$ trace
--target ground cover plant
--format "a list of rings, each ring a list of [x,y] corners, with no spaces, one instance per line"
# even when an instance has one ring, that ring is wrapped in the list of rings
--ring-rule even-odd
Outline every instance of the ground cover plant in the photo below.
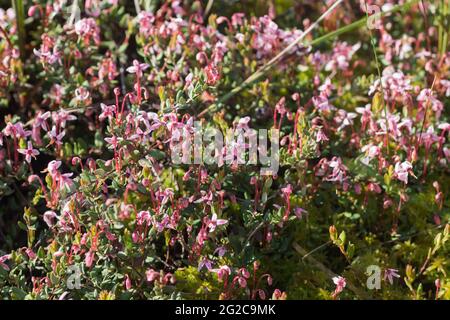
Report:
[[[289,0],[133,1],[0,0],[0,299],[450,299],[449,147],[450,61],[448,42],[450,5],[448,0],[298,1]],[[255,132],[267,134],[269,162],[251,161],[250,137],[234,140],[236,132]],[[199,125],[204,138],[209,129],[231,134],[233,142],[207,149],[207,141],[195,141]],[[260,158],[264,153],[260,144],[256,153]],[[196,146],[202,156],[196,157]]]

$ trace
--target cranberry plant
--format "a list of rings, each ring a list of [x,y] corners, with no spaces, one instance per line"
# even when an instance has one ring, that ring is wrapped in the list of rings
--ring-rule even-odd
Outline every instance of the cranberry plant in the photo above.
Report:
[[[450,54],[448,50],[449,8],[448,1],[274,1],[262,2],[204,1],[96,1],[28,0],[0,3],[0,112],[2,116],[0,139],[0,299],[450,299],[449,226],[449,141]],[[194,161],[194,150],[179,162],[173,161],[179,142],[189,143],[198,123],[204,133],[213,128],[225,132],[254,129],[279,132],[278,167],[270,174],[261,174],[261,162],[242,163],[234,158],[237,147],[250,154],[248,143],[243,141],[214,150],[214,162]]]

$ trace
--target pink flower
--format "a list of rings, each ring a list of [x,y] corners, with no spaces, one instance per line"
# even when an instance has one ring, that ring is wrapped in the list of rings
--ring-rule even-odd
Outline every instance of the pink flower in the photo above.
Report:
[[[412,166],[410,162],[406,161],[402,163],[398,162],[395,165],[394,173],[395,173],[397,179],[405,183],[406,185],[408,182],[408,174],[412,172]]]
[[[226,224],[228,221],[229,220],[221,219],[217,219],[217,214],[214,213],[212,216],[212,217],[208,224],[209,230],[209,232],[213,232],[216,228],[218,226]]]
[[[148,269],[150,270],[147,270],[145,274],[146,274],[146,278],[148,282],[153,282],[160,277],[160,273],[152,269]]]
[[[130,290],[132,285],[131,282],[129,275],[127,275],[129,274],[125,275],[125,279],[124,284],[126,290]]]
[[[322,93],[318,96],[316,96],[312,98],[313,103],[316,108],[321,112],[328,112],[335,109],[335,107],[329,102],[328,97]]]
[[[197,243],[202,247],[205,241],[208,237],[207,230],[206,232],[206,227],[202,227],[197,235],[196,239]]]
[[[326,180],[329,181],[339,182],[342,183],[346,178],[346,174],[347,168],[346,166],[342,164],[342,162],[341,158],[337,157],[333,157],[333,158],[328,164],[329,167],[333,168],[332,173],[328,176]]]
[[[335,121],[340,124],[340,125],[337,130],[338,131],[340,131],[347,126],[352,126],[353,124],[353,119],[357,117],[357,113],[347,112],[341,108],[340,111],[339,109],[335,118]]]
[[[43,219],[48,226],[48,227],[52,227],[54,224],[54,220],[57,216],[57,214],[53,211],[46,211],[43,216]]]
[[[11,255],[9,254],[6,255],[0,256],[0,266],[7,271],[11,270],[10,269],[8,265],[7,266],[5,262],[11,258]]]
[[[282,96],[275,106],[275,111],[282,115],[283,115],[287,113],[286,104],[286,98]]]
[[[77,119],[78,118],[74,115],[62,109],[63,110],[61,110],[57,112],[53,112],[52,117],[53,121],[58,125],[59,125],[63,128],[67,127],[66,126],[66,122],[69,121],[73,121]],[[87,96],[89,96],[89,92],[86,89],[87,93]],[[80,90],[83,89],[85,88],[80,88]]]
[[[54,126],[53,125],[52,129],[48,134],[51,140],[51,144],[55,143],[57,145],[61,145],[62,143],[62,138],[64,137],[65,133],[65,131],[58,133],[56,127]]]
[[[225,266],[222,266],[218,269],[211,269],[210,271],[217,273],[220,282],[221,281],[225,281],[223,280],[231,274],[231,270],[227,265],[223,265]]]
[[[32,260],[36,259],[37,256],[36,255],[32,249],[28,248],[27,247],[25,251],[30,260]]]
[[[117,76],[118,72],[117,73],[117,68],[112,58],[109,57],[104,59],[99,63],[98,70],[99,68],[98,75],[99,79],[102,80],[107,79],[111,81]]]
[[[397,269],[387,268],[389,269],[385,269],[384,276],[384,280],[386,281],[387,279],[392,286],[393,283],[393,278],[400,278],[400,276]]]
[[[227,251],[227,249],[225,247],[221,246],[217,248],[216,249],[214,252],[215,255],[217,252],[219,257],[225,256],[224,255]]]
[[[422,106],[425,107],[428,105],[430,105],[432,109],[436,114],[436,118],[439,118],[442,111],[444,107],[443,103],[437,99],[434,95],[432,90],[430,89],[423,89],[417,98],[417,101],[421,102]]]
[[[14,124],[10,123],[12,122],[8,122],[6,126],[3,130],[4,135],[7,136],[14,137],[20,139],[24,139],[32,134],[32,132],[28,130],[24,130],[23,125],[21,122]]]
[[[304,214],[308,213],[305,209],[298,207],[297,207],[294,209],[294,213],[298,219],[302,219]]]
[[[243,288],[247,287],[247,280],[243,277],[238,277],[238,282],[241,288]]]
[[[53,160],[48,163],[47,170],[51,176],[55,176],[58,172],[58,170],[61,165],[61,161],[55,160]]]
[[[289,184],[286,185],[286,186],[281,189],[281,190],[283,194],[286,199],[290,199],[289,198],[292,192],[292,186]]]
[[[450,81],[448,80],[442,80],[440,81],[441,85],[445,88],[445,93],[446,97],[450,97]]]
[[[92,265],[94,260],[95,254],[95,252],[91,250],[86,254],[85,259],[85,263],[88,268],[90,268]]]
[[[325,96],[329,97],[334,89],[335,89],[335,87],[331,82],[330,78],[327,77],[324,83],[319,87],[319,91],[323,93]]]
[[[284,212],[283,220],[286,221],[287,221],[290,213],[290,196],[292,192],[292,186],[289,184],[288,183],[285,187],[281,188],[281,191],[283,195],[286,205],[285,214]]]
[[[139,225],[150,224],[151,222],[151,216],[149,211],[141,211],[137,214],[136,218],[138,226]]]
[[[371,105],[372,104],[366,104],[366,106],[364,107],[356,107],[355,109],[357,113],[361,114],[361,122],[363,129],[370,121],[372,116]]]
[[[155,18],[154,16],[151,12],[141,11],[138,16],[139,26],[139,33],[140,33],[146,37],[148,37],[152,34],[155,29],[154,24]]]
[[[90,97],[90,91],[83,87],[80,87],[75,90],[75,97],[78,103],[79,102],[88,102]]]
[[[79,37],[83,39],[85,45],[89,45],[89,43],[92,38],[97,46],[100,42],[100,29],[96,22],[93,18],[87,18],[79,20],[75,24],[75,32]]]
[[[345,278],[340,276],[337,276],[332,278],[333,281],[336,286],[335,290],[332,296],[335,298],[338,294],[342,292],[346,285],[346,280]]]
[[[330,140],[328,138],[326,135],[323,131],[320,127],[316,134],[316,142],[319,143],[323,141],[325,142]]]
[[[59,177],[59,183],[60,189],[66,189],[70,190],[73,184],[73,180],[69,178],[74,174],[72,173],[64,173],[66,174],[61,174]]]
[[[272,295],[272,300],[286,300],[287,297],[286,292],[282,292],[281,290],[277,289],[275,289]]]
[[[48,111],[44,113],[43,113],[40,111],[39,111],[36,116],[33,123],[33,127],[40,127],[44,130],[47,131],[49,130],[48,125],[46,121],[51,115],[52,114]]]
[[[212,268],[212,261],[206,258],[203,258],[200,262],[198,266],[198,271],[199,271],[205,267],[210,271]]]
[[[102,110],[101,114],[99,116],[99,120],[102,121],[104,121],[107,117],[110,121],[112,117],[113,118],[116,106],[114,105],[109,105],[109,106],[102,103],[100,105]]]
[[[130,73],[135,73],[138,77],[142,77],[142,71],[147,70],[145,69],[149,68],[149,65],[145,63],[139,63],[138,59],[133,61],[133,66],[127,68],[127,71]]]
[[[46,119],[48,119],[51,115],[52,114],[48,111],[44,113],[43,114],[40,110],[36,116],[33,123],[32,128],[32,139],[38,144],[42,144],[40,133],[40,129],[42,128],[43,130],[48,131],[49,130],[48,125]]]
[[[266,295],[264,291],[265,290],[260,289],[258,289],[258,294],[261,300],[265,300],[266,299]]]
[[[207,84],[210,85],[214,85],[220,78],[220,74],[217,68],[214,64],[210,63],[212,64],[208,64],[204,69],[207,79]]]
[[[245,17],[245,14],[243,13],[237,12],[239,13],[234,13],[231,18],[231,22],[234,27],[236,27],[243,24],[243,21]]]
[[[346,42],[338,42],[334,47],[332,56],[330,60],[325,67],[325,71],[337,71],[338,69],[346,71],[350,66],[350,61],[355,52],[361,47],[360,42],[352,46],[347,44]]]
[[[119,143],[122,139],[123,138],[118,138],[115,136],[110,137],[112,138],[105,138],[104,140],[110,144],[108,147],[110,149],[116,149]]]
[[[381,154],[381,150],[378,146],[370,145],[372,144],[363,146],[361,150],[366,153],[366,157],[365,157],[361,160],[364,164],[368,165],[370,161]]]
[[[32,144],[29,140],[27,149],[19,149],[17,150],[19,153],[24,154],[27,162],[31,164],[31,160],[32,156],[35,160],[36,158],[36,156],[39,155],[39,151],[35,149],[34,150]]]

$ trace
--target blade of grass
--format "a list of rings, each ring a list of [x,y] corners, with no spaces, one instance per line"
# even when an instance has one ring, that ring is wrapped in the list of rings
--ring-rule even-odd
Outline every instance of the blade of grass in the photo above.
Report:
[[[441,0],[440,5],[440,21],[438,29],[439,39],[439,45],[438,43],[439,50],[439,54],[442,56],[446,54],[447,47],[448,43],[448,39],[449,21],[450,18],[449,13],[449,1],[447,0]]]
[[[140,7],[139,0],[134,0],[134,4],[137,15],[139,15],[141,11]]]
[[[203,17],[205,20],[209,14],[210,11],[212,7],[214,0],[209,0],[205,8],[204,14]]]
[[[17,25],[18,35],[19,49],[21,58],[24,59],[25,57],[25,40],[26,36],[25,29],[25,16],[23,0],[12,0],[12,5],[15,12]]]

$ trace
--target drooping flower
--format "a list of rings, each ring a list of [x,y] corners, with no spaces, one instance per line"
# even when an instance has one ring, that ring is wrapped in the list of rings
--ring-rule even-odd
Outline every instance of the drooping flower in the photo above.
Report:
[[[48,227],[52,227],[54,224],[54,220],[57,216],[57,214],[53,211],[46,211],[43,216],[43,219],[48,226]]]
[[[7,271],[11,270],[10,269],[9,267],[5,262],[11,258],[11,255],[9,254],[1,256],[0,257],[0,266]]]
[[[401,162],[403,163],[398,162],[395,164],[395,168],[394,170],[396,178],[406,184],[408,183],[408,174],[412,172],[412,168],[413,168],[411,163],[407,161]]]
[[[149,211],[140,211],[136,216],[136,220],[138,225],[143,225],[147,224],[147,225],[151,223],[151,216]]]
[[[225,256],[224,255],[227,251],[227,249],[223,246],[221,246],[217,248],[216,249],[214,252],[215,255],[217,253],[219,257]]]
[[[64,173],[66,174],[61,174],[59,177],[59,186],[61,190],[64,189],[69,190],[72,188],[73,184],[71,177],[74,174],[72,173]]]
[[[111,149],[116,149],[119,143],[122,139],[122,138],[114,136],[111,136],[113,137],[103,139],[109,144],[108,148]]]
[[[224,265],[217,269],[212,269],[209,271],[217,273],[219,281],[224,281],[231,273],[231,268],[226,265]]]
[[[126,290],[130,290],[132,286],[131,280],[128,274],[126,274],[125,277],[124,282],[124,286]]]
[[[55,160],[53,160],[49,162],[47,166],[47,170],[52,177],[54,177],[58,172],[59,167],[61,166],[61,161]]]
[[[51,115],[52,114],[48,111],[44,113],[43,114],[40,110],[35,117],[33,123],[33,127],[40,127],[44,130],[47,131],[49,130],[48,125],[46,121]]]
[[[48,134],[50,138],[51,139],[50,144],[55,144],[58,146],[62,145],[62,139],[65,135],[65,131],[62,131],[58,133],[56,127],[54,126],[53,125],[52,129]]]
[[[145,272],[146,276],[146,280],[149,282],[153,282],[159,278],[160,277],[160,273],[152,269],[150,269]]]
[[[217,83],[217,80],[218,82],[220,78],[220,74],[217,67],[214,64],[210,63],[204,69],[206,76],[208,85],[213,85]]]
[[[423,89],[418,96],[417,99],[422,105],[424,107],[430,105],[432,109],[435,113],[436,114],[436,118],[439,119],[444,107],[443,103],[435,97],[432,90],[430,89]]]
[[[110,121],[114,116],[114,114],[116,107],[115,105],[106,105],[102,103],[100,104],[102,111],[100,115],[99,114],[99,119],[100,121],[104,121],[107,117]]]
[[[85,19],[81,19],[75,23],[74,30],[75,28],[75,33],[82,39],[85,45],[89,45],[90,41],[93,40],[95,44],[99,45],[100,41],[100,29],[96,22],[93,18],[83,18]]]
[[[344,277],[340,276],[337,276],[332,278],[333,281],[336,286],[334,293],[332,295],[334,298],[341,293],[346,286],[346,280]]]
[[[35,252],[30,248],[26,248],[25,251],[25,252],[29,258],[31,260],[37,259],[35,258],[37,257]]]
[[[338,157],[333,157],[333,159],[332,160],[328,162],[328,166],[332,168],[332,173],[327,176],[326,180],[329,181],[338,182],[343,183],[346,178],[347,168],[342,162],[342,159]]]
[[[90,268],[92,266],[95,256],[95,252],[91,250],[90,251],[89,250],[87,254],[86,252],[85,261],[86,267]]]

